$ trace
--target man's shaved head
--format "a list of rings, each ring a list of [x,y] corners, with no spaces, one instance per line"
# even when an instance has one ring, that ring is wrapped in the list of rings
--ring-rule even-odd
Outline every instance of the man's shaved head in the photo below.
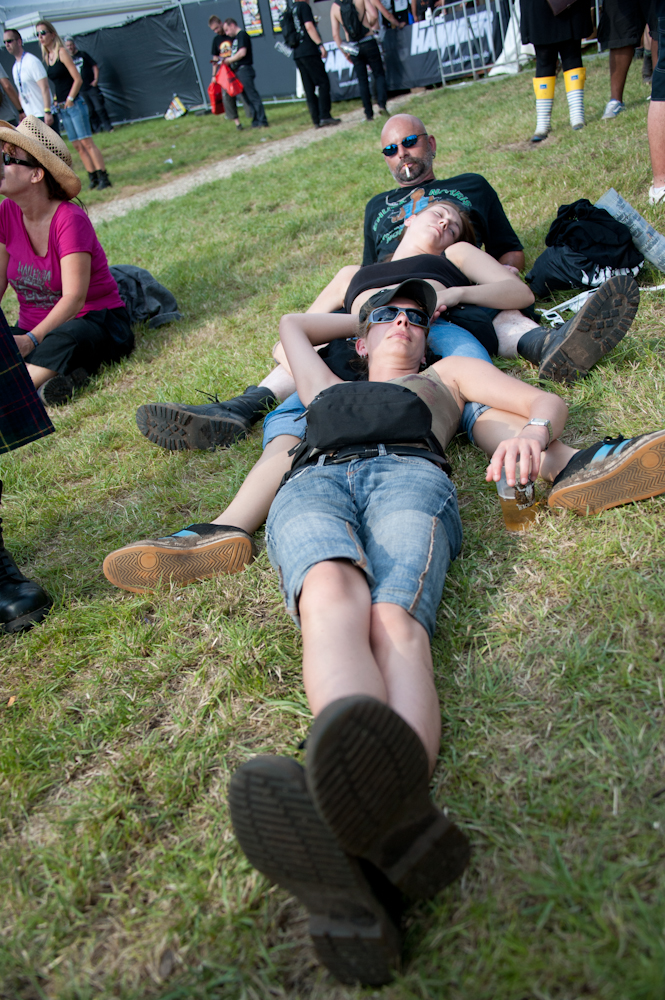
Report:
[[[393,157],[386,157],[387,164],[394,178],[401,187],[410,187],[417,183],[423,183],[434,179],[432,164],[436,149],[436,142],[434,137],[428,135],[424,123],[415,116],[407,114],[398,114],[391,117],[386,123],[381,134],[382,149],[394,143],[399,148]],[[403,139],[411,135],[421,135],[416,145],[405,149],[401,144]]]

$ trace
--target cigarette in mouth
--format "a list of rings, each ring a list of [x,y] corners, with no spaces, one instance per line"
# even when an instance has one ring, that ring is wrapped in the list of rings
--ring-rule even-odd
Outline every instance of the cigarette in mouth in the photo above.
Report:
[[[408,165],[404,167],[405,173],[407,179],[410,179],[410,171]]]

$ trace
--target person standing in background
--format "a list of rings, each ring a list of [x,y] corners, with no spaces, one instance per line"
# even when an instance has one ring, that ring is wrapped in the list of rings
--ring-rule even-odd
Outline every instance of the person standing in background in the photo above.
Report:
[[[651,55],[654,68],[658,59],[657,28],[653,0],[604,0],[598,27],[598,40],[603,50],[610,50],[609,64],[611,94],[602,117],[604,121],[616,118],[625,108],[623,101],[624,88],[629,68],[634,56],[635,48],[640,45],[646,28],[650,29],[652,37],[651,44]]]
[[[315,24],[311,6],[304,0],[297,0],[291,6],[294,24],[299,38],[299,43],[293,51],[294,59],[301,76],[309,111],[315,128],[340,125],[342,119],[331,117],[331,97],[330,84],[324,63],[327,56],[327,52]],[[318,99],[315,93],[318,86]]]
[[[216,15],[212,15],[207,23],[215,35],[212,45],[212,82],[215,80],[222,61],[232,54],[232,39],[226,35],[220,18]],[[228,93],[221,81],[218,81],[224,92],[224,112],[226,119],[234,122],[237,130],[242,130],[242,125],[239,120],[236,97]]]
[[[371,69],[376,87],[377,101],[381,113],[387,115],[387,85],[384,67],[378,45],[372,32],[378,26],[378,13],[370,0],[335,0],[330,7],[331,26],[334,41],[347,60],[353,64],[358,83],[366,121],[373,121],[373,109],[367,71],[368,67]],[[343,27],[348,40],[342,43],[340,31]]]
[[[64,40],[65,45],[82,80],[81,94],[87,106],[90,120],[93,131],[101,131],[110,132],[114,130],[106,109],[104,96],[98,85],[99,77],[99,67],[88,53],[78,49],[73,36],[66,36]]]
[[[31,114],[41,119],[47,125],[57,131],[56,117],[52,112],[52,99],[48,84],[47,74],[41,62],[32,54],[24,51],[21,35],[14,29],[4,29],[4,43],[8,53],[14,56],[15,63],[12,69],[13,78],[20,100],[23,116]]]
[[[253,66],[252,46],[250,37],[246,31],[240,28],[234,18],[227,18],[223,23],[223,29],[226,35],[232,39],[232,50],[230,56],[224,57],[221,61],[230,67],[243,85],[243,100],[252,118],[252,128],[269,127],[263,103],[254,83],[256,73]]]
[[[89,176],[89,189],[97,188],[101,190],[111,186],[102,154],[93,141],[87,107],[79,93],[82,83],[81,77],[73,62],[72,58],[52,23],[47,21],[39,21],[36,27],[48,76],[54,88],[64,128],[70,141],[78,153]]]
[[[557,56],[561,57],[571,126],[575,131],[585,126],[584,101],[585,70],[582,65],[581,40],[590,35],[593,29],[588,0],[578,0],[555,17],[547,0],[522,0],[521,38],[524,44],[532,43],[536,51],[536,74],[533,81],[536,100],[537,124],[531,142],[539,142],[547,138],[551,127],[551,117],[556,77]]]
[[[23,111],[20,99],[15,88],[0,66],[0,85],[4,93],[1,94],[0,107],[0,118],[9,122],[10,124],[17,125],[19,116],[23,118]]]
[[[654,43],[658,48],[658,57],[653,66],[651,101],[649,107],[647,123],[649,147],[652,169],[652,184],[649,191],[649,201],[651,205],[662,204],[665,200],[665,0],[655,0],[655,30],[652,39],[652,52]]]

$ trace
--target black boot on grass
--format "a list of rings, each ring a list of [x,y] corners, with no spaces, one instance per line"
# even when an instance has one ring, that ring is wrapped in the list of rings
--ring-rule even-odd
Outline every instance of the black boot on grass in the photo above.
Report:
[[[93,172],[88,171],[89,181],[89,191],[97,188],[99,183],[98,170],[91,171]]]
[[[274,393],[266,387],[249,386],[241,396],[222,402],[211,395],[211,403],[195,406],[167,403],[147,404],[137,410],[136,419],[139,430],[152,442],[169,450],[214,450],[218,447],[227,447],[247,435],[253,425],[265,416],[266,412],[278,401]]]
[[[529,331],[522,336],[517,345],[518,354],[538,367],[540,377],[567,384],[586,376],[591,368],[616,346],[630,328],[639,304],[639,287],[632,277],[623,275],[611,278],[598,288],[574,317],[557,329],[540,326]]]
[[[101,190],[109,187],[113,185],[112,184],[105,169],[97,171],[98,177],[97,189]]]
[[[44,590],[35,582],[28,579],[20,573],[12,556],[5,548],[2,533],[2,521],[0,518],[0,628],[7,633],[26,631],[45,618],[52,605],[52,600]],[[3,485],[0,481],[0,499]]]

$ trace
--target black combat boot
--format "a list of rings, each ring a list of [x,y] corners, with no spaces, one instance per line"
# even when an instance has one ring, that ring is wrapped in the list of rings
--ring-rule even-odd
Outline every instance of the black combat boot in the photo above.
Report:
[[[540,377],[567,384],[584,377],[596,363],[617,345],[631,326],[639,304],[639,288],[632,276],[611,277],[591,296],[574,317],[556,330],[540,326],[525,333],[517,344],[517,353],[538,367]]]
[[[37,583],[28,579],[20,573],[10,553],[5,549],[2,534],[2,521],[0,518],[0,626],[7,634],[27,630],[44,619],[52,605],[52,600]],[[0,481],[0,499],[3,485]]]
[[[112,184],[105,169],[97,171],[98,177],[97,189],[101,190],[109,187],[113,185]]]
[[[153,443],[170,450],[214,450],[218,447],[228,447],[237,440],[246,436],[252,425],[264,417],[268,409],[278,401],[274,393],[266,387],[249,386],[241,396],[222,402],[210,395],[211,403],[197,406],[166,403],[147,404],[137,410],[136,419],[139,430]]]
[[[89,181],[89,190],[92,190],[98,187],[99,181],[98,170],[91,171],[93,172],[88,171]]]

